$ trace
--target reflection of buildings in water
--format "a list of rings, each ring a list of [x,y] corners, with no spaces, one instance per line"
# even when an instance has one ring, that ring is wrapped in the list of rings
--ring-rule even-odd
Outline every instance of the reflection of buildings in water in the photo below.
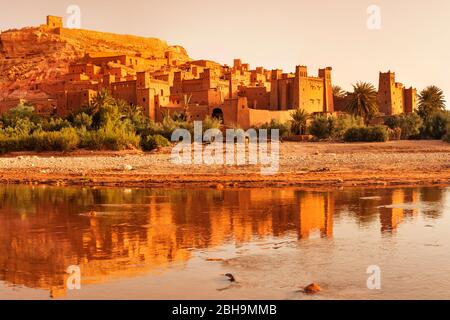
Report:
[[[211,245],[221,245],[232,235],[234,241],[238,244],[250,241],[256,237],[261,238],[269,236],[284,236],[287,232],[296,231],[299,238],[308,238],[312,232],[319,231],[322,237],[331,237],[333,232],[332,219],[334,208],[333,195],[328,193],[309,192],[290,190],[277,190],[254,189],[250,190],[241,190],[237,192],[224,192],[224,203],[214,211],[209,211],[209,217],[211,237]]]
[[[228,243],[243,244],[257,238],[285,235],[289,232],[297,232],[299,239],[307,239],[317,232],[323,237],[333,237],[333,217],[337,198],[334,192],[310,192],[290,190],[251,190],[210,191],[199,193],[184,192],[180,195],[167,197],[166,201],[160,201],[153,197],[148,198],[145,217],[138,222],[132,217],[113,222],[96,217],[88,218],[89,226],[83,233],[82,249],[77,262],[81,267],[85,283],[105,282],[114,277],[125,277],[162,269],[170,263],[177,261],[182,262],[189,260],[191,248],[203,248],[219,246]],[[414,189],[384,190],[382,201],[395,207],[379,209],[382,232],[393,232],[404,220],[419,215],[418,208],[413,206],[401,207],[396,205],[420,203],[421,191]],[[52,296],[65,296],[64,286],[58,285],[50,287]],[[57,272],[50,275],[53,281],[65,282],[58,280]],[[370,205],[376,210],[378,201]],[[37,287],[43,287],[42,281]],[[68,261],[60,264],[66,266]],[[355,197],[361,196],[356,192]]]
[[[9,283],[50,290],[53,297],[65,295],[64,285],[68,276],[64,272],[69,265],[80,265],[82,272],[83,284],[105,282],[112,278],[129,277],[160,270],[175,262],[183,263],[190,259],[192,248],[206,248],[229,244],[241,245],[252,240],[267,237],[282,237],[295,232],[299,239],[307,239],[317,232],[322,237],[333,237],[333,218],[336,200],[342,206],[352,202],[349,197],[341,199],[335,192],[316,192],[276,189],[272,190],[262,189],[187,191],[165,191],[135,190],[130,194],[115,190],[83,190],[71,189],[65,194],[52,195],[56,190],[51,189],[36,191],[16,192],[5,201],[5,195],[0,193],[0,279]],[[416,216],[419,212],[414,208],[409,210],[399,207],[379,209],[382,232],[393,231],[409,216]],[[418,203],[421,194],[415,189],[388,190],[388,196],[382,198],[389,204]],[[115,208],[115,213],[91,217],[78,215],[93,208],[109,211],[98,207],[98,202],[118,204],[134,203],[138,205],[130,209],[123,207]]]
[[[16,201],[0,208],[0,280],[17,285],[48,290],[53,298],[65,295],[65,282],[68,276],[65,271],[68,266],[77,265],[81,267],[83,284],[104,282],[111,278],[133,276],[161,267],[173,261],[186,261],[190,256],[188,250],[178,247],[176,228],[172,222],[172,216],[167,214],[167,208],[152,208],[153,204],[149,205],[152,220],[150,224],[146,213],[144,220],[132,214],[99,215],[95,217],[81,216],[80,212],[87,212],[81,207],[75,207],[67,203],[62,205],[41,197],[34,202],[27,214],[17,215],[15,202],[21,202],[20,197]]]
[[[421,194],[421,200],[424,204],[425,203],[433,204],[434,208],[429,208],[429,210],[425,210],[423,213],[427,218],[436,219],[440,217],[441,217],[443,210],[443,203],[444,189],[428,188],[423,188]]]
[[[415,189],[396,189],[392,190],[388,197],[389,205],[393,206],[388,208],[384,207],[380,208],[380,214],[381,232],[391,232],[397,229],[398,226],[403,222],[406,217],[414,217],[418,215],[418,208],[413,206],[414,204],[418,204],[420,200],[420,194],[419,190]]]
[[[319,231],[321,237],[332,237],[333,233],[334,197],[332,193],[322,193],[304,192],[300,198],[299,211],[299,238],[302,239],[308,238],[314,231]]]
[[[271,236],[282,236],[291,231],[296,231],[300,238],[307,238],[313,231],[320,231],[322,236],[332,236],[332,197],[326,193],[300,192],[292,190],[268,190],[264,189],[194,192],[166,193],[164,200],[148,191],[136,191],[132,197],[117,190],[96,190],[86,195],[86,190],[70,191],[57,197],[52,196],[54,189],[50,188],[46,190],[27,191],[30,207],[21,209],[22,215],[17,213],[17,204],[22,203],[21,192],[15,192],[10,201],[3,201],[3,206],[0,210],[0,279],[13,284],[49,290],[54,298],[65,295],[66,268],[70,265],[77,265],[81,268],[83,284],[104,282],[117,277],[127,277],[162,269],[170,263],[187,261],[190,257],[190,248],[202,248],[218,246],[232,242],[240,245],[253,239]],[[130,203],[130,199],[144,205],[128,211],[121,207],[110,214],[101,214],[91,217],[79,214],[95,207],[97,201],[112,203]],[[89,199],[76,203],[82,197]],[[34,212],[28,215],[22,212]],[[103,207],[97,210],[108,210]]]
[[[0,279],[13,284],[49,290],[54,297],[65,295],[66,268],[70,265],[80,265],[83,284],[105,282],[113,278],[120,278],[161,271],[171,263],[184,263],[191,258],[192,248],[198,249],[231,244],[239,246],[256,239],[297,234],[298,239],[307,239],[317,232],[322,237],[332,237],[335,206],[347,205],[361,194],[343,196],[335,192],[314,192],[289,189],[258,189],[186,191],[182,190],[134,190],[128,194],[120,189],[51,189],[30,191],[30,189],[0,190]],[[395,230],[404,219],[418,214],[417,209],[407,210],[400,208],[379,208],[382,232]],[[388,190],[387,204],[415,203],[420,201],[420,192],[414,189]],[[92,209],[107,212],[93,217],[79,215]],[[100,207],[98,203],[123,204],[117,207]],[[135,203],[135,207],[127,207],[131,203]],[[374,208],[380,203],[374,202]]]
[[[95,217],[88,218],[90,222],[90,229],[83,234],[83,248],[94,247],[96,252],[89,257],[84,257],[77,263],[82,271],[83,284],[102,283],[115,278],[131,277],[161,269],[173,262],[183,262],[188,260],[191,255],[187,248],[182,248],[177,235],[177,228],[173,221],[173,217],[170,213],[170,205],[166,203],[155,203],[154,199],[150,199],[148,209],[146,223],[136,224],[130,219],[125,222],[118,221],[105,230],[105,224],[109,223],[103,219]]]

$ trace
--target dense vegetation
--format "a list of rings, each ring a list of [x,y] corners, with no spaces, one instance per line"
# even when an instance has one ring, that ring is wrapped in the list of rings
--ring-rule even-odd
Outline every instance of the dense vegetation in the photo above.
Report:
[[[342,140],[351,142],[362,141],[382,141],[404,139],[442,139],[446,141],[450,140],[450,112],[445,110],[431,112],[426,118],[422,118],[418,113],[403,114],[380,118],[384,121],[383,125],[367,125],[365,119],[356,115],[326,115],[306,116],[309,120],[303,131],[313,136],[318,139]],[[299,134],[299,130],[289,130],[294,127],[296,120],[293,118],[290,123],[281,124],[273,121],[267,127],[280,129],[284,137],[293,134]]]
[[[387,141],[388,137],[388,132],[385,126],[369,126],[371,127],[362,126],[360,127],[352,127],[347,130],[344,135],[344,141],[351,142],[383,142]]]
[[[32,106],[22,103],[0,117],[0,152],[17,151],[68,151],[80,148],[96,150],[113,150],[136,149],[150,150],[160,147],[168,146],[173,131],[178,128],[184,128],[192,132],[193,124],[183,120],[179,115],[165,116],[161,123],[156,123],[144,115],[140,107],[131,106],[122,101],[113,99],[107,92],[100,92],[92,104],[83,108],[77,112],[64,118],[54,117],[42,117],[36,114]],[[203,123],[203,130],[220,127],[220,121],[208,117]]]
[[[374,86],[368,83],[358,82],[353,88],[353,92],[346,92],[339,86],[333,86],[333,95],[337,98],[347,98],[346,109],[350,115],[336,117],[334,116],[320,115],[313,117],[306,131],[318,139],[327,139],[351,141],[382,141],[398,139],[442,139],[450,143],[450,112],[445,109],[445,101],[443,91],[435,86],[430,86],[421,91],[418,96],[418,107],[416,112],[379,118],[384,120],[384,127],[376,126],[369,126],[370,121],[380,116],[376,101],[376,91]],[[303,118],[310,118],[312,117],[303,114]],[[295,124],[295,117],[292,119]]]
[[[92,103],[78,111],[63,118],[57,117],[43,117],[35,113],[33,107],[24,102],[0,116],[0,152],[17,151],[68,151],[80,148],[95,150],[113,150],[136,149],[149,150],[169,146],[172,133],[176,128],[188,129],[193,137],[193,124],[187,121],[183,114],[166,115],[161,123],[156,123],[144,115],[140,107],[132,106],[122,101],[114,99],[104,90],[99,93]],[[319,139],[341,140],[350,142],[361,141],[385,141],[389,139],[442,139],[450,143],[450,112],[445,109],[445,102],[442,90],[434,86],[427,87],[418,94],[418,108],[416,113],[384,117],[384,126],[369,126],[370,121],[378,116],[375,87],[370,84],[361,82],[354,85],[353,92],[347,93],[337,86],[333,88],[334,95],[341,97],[347,96],[348,100],[347,110],[350,114],[342,115],[311,115],[300,109],[292,111],[291,120],[284,123],[275,120],[258,127],[262,129],[279,129],[281,137],[310,134]],[[207,117],[203,122],[203,131],[212,128],[221,128],[220,120]]]

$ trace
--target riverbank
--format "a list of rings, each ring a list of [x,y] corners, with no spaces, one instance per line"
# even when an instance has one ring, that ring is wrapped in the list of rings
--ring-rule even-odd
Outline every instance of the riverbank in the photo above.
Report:
[[[450,144],[440,141],[422,141],[392,141],[384,143],[355,143],[351,144],[322,142],[314,143],[285,142],[280,145],[280,171],[274,176],[264,176],[260,174],[260,167],[251,165],[237,166],[178,165],[170,162],[170,148],[151,153],[137,151],[115,152],[93,152],[80,150],[68,153],[12,153],[0,157],[0,184],[33,184],[144,187],[170,187],[198,186],[219,188],[226,187],[276,187],[280,186],[317,187],[430,185],[450,185]]]

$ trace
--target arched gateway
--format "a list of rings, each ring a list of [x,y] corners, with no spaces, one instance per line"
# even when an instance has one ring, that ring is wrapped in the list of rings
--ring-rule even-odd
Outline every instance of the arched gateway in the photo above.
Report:
[[[218,108],[214,108],[212,113],[212,117],[216,119],[219,119],[222,124],[224,121],[223,113],[222,109]]]

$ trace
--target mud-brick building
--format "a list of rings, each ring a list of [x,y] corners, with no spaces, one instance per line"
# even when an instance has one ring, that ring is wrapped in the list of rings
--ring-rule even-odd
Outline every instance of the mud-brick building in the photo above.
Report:
[[[270,109],[283,110],[297,109],[300,108],[305,110],[310,113],[322,113],[320,112],[330,113],[334,112],[334,106],[332,88],[332,80],[331,76],[332,68],[328,67],[323,69],[319,69],[318,77],[312,77],[308,75],[307,66],[297,66],[294,74],[290,74],[282,73],[282,70],[272,70],[271,76]]]
[[[187,96],[190,104],[206,105],[213,106],[221,105],[229,95],[229,82],[223,78],[213,69],[207,68],[200,73],[198,78],[193,78],[185,79],[184,77],[187,73],[175,72],[174,76],[173,85],[171,88],[170,100],[176,105],[183,104],[185,101],[185,97]]]
[[[417,101],[417,90],[414,88],[405,88],[402,83],[396,82],[394,72],[389,71],[385,73],[381,72],[379,74],[379,88],[377,97],[377,101],[380,113],[387,115],[394,115],[404,113],[410,113],[416,111]]]
[[[49,15],[46,18],[46,26],[50,27],[51,28],[62,28],[63,26],[63,21],[62,17]]]

